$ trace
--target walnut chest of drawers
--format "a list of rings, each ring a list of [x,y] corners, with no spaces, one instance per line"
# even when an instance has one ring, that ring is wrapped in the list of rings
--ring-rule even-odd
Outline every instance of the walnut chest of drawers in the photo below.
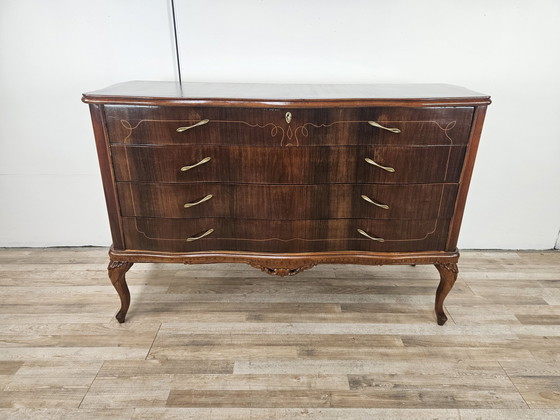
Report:
[[[223,262],[245,262],[272,275],[294,275],[319,263],[362,264],[434,264],[441,276],[435,302],[436,321],[441,325],[447,320],[442,303],[455,282],[459,255],[456,246],[468,189],[489,97],[451,85],[294,85],[128,82],[82,96],[90,107],[113,241],[110,252],[109,276],[120,297],[121,307],[116,319],[123,323],[131,300],[124,274],[136,262],[214,263]]]

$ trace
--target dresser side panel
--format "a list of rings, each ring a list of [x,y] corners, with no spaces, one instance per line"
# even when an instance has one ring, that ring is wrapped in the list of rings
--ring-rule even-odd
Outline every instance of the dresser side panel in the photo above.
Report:
[[[452,251],[456,250],[458,239],[467,197],[477,152],[486,112],[488,106],[478,106],[475,110],[470,136],[459,184],[457,199],[455,205],[454,217],[451,220],[448,239],[446,247],[446,251]]]
[[[117,250],[125,250],[125,245],[124,236],[122,226],[122,221],[120,215],[119,205],[115,183],[110,151],[106,129],[103,109],[103,105],[99,104],[90,104],[90,111],[92,120],[95,139],[104,192],[107,207],[110,226],[113,244],[113,248]]]

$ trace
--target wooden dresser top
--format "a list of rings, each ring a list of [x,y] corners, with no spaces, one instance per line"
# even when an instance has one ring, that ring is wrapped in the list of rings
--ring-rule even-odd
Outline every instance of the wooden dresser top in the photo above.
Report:
[[[156,103],[160,105],[184,105],[188,104],[235,105],[241,106],[248,104],[266,106],[304,106],[313,100],[313,106],[358,106],[382,104],[387,106],[472,105],[486,105],[490,103],[490,97],[458,86],[443,84],[278,84],[244,83],[187,83],[143,81],[130,81],[92,92],[85,93],[82,100],[87,103],[144,104]]]

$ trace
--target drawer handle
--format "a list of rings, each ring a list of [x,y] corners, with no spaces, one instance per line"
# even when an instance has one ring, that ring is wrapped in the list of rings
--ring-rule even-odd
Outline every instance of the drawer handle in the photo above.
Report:
[[[367,202],[381,208],[388,210],[389,208],[389,206],[387,205],[378,203],[372,200],[372,199],[365,195],[361,195],[361,198]]]
[[[206,232],[196,237],[190,237],[185,240],[188,242],[190,242],[198,240],[203,238],[209,235],[214,232],[214,229],[208,229]]]
[[[211,199],[214,196],[210,194],[200,200],[195,202],[189,203],[184,204],[184,208],[188,208],[193,207]]]
[[[180,133],[193,128],[207,124],[209,121],[209,119],[204,119],[190,126],[186,126],[177,128],[176,131]]]
[[[181,171],[187,171],[194,168],[198,166],[206,163],[210,161],[211,159],[211,157],[206,157],[197,163],[189,166],[185,166],[181,168]]]
[[[358,233],[359,233],[364,236],[374,241],[380,242],[384,242],[385,241],[383,238],[373,237],[369,235],[364,231],[361,229],[357,229]]]
[[[391,128],[383,126],[380,124],[374,121],[368,121],[368,123],[372,126],[379,128],[395,133],[401,133],[401,130],[397,128]]]
[[[379,164],[373,160],[369,158],[365,158],[365,160],[367,163],[380,168],[388,172],[392,172],[391,173],[395,172],[395,169],[391,167],[384,166]]]

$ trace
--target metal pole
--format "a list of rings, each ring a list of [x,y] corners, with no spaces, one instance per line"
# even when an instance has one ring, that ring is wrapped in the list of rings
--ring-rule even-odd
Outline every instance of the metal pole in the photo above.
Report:
[[[175,10],[174,0],[171,0],[172,17],[173,21],[173,28],[174,34],[175,48],[178,74],[179,84],[182,85],[182,81],[181,70],[179,54],[178,42],[177,33],[176,21]]]

